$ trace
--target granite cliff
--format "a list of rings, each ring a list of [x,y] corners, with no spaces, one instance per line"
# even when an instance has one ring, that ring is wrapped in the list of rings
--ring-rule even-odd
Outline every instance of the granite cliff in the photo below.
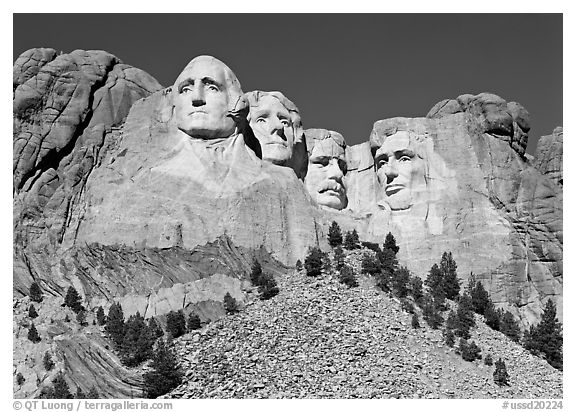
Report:
[[[269,272],[281,278],[312,244],[327,248],[326,236],[330,223],[336,219],[344,230],[357,229],[363,239],[381,243],[390,230],[400,245],[400,262],[422,278],[445,251],[452,251],[463,281],[472,271],[484,284],[497,304],[510,310],[527,326],[537,320],[547,299],[555,300],[562,320],[562,129],[540,140],[534,160],[525,154],[530,124],[529,114],[520,104],[506,101],[493,94],[465,95],[439,102],[423,118],[396,118],[377,121],[365,143],[347,147],[341,134],[318,128],[307,136],[295,105],[276,91],[275,115],[282,122],[280,102],[291,113],[293,124],[274,134],[284,148],[297,141],[298,153],[285,167],[267,161],[262,149],[266,127],[254,134],[248,122],[251,108],[231,70],[221,62],[205,56],[192,60],[172,86],[164,88],[148,74],[103,51],[75,51],[65,55],[50,49],[32,49],[22,54],[14,64],[13,156],[14,298],[19,306],[34,280],[54,299],[61,299],[67,287],[74,284],[91,310],[120,300],[127,316],[138,311],[146,316],[162,316],[174,308],[197,312],[206,320],[222,316],[222,298],[227,291],[241,302],[245,300],[245,282],[252,258],[257,255]],[[183,124],[206,113],[182,113],[183,108],[197,107],[199,89],[187,78],[207,69],[221,72],[228,88],[228,133],[205,136],[208,126],[184,128]],[[112,387],[101,386],[103,393],[125,395],[138,385],[124,371]],[[57,345],[62,345],[73,335],[64,327]],[[405,176],[400,162],[408,159],[412,166]],[[79,351],[97,350],[80,346]]]

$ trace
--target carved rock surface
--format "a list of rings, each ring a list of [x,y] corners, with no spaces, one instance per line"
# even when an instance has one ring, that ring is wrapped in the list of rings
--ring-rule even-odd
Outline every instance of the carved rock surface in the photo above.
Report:
[[[377,203],[378,182],[374,177],[374,167],[370,167],[369,146],[364,144],[350,147],[348,163],[352,166],[348,177],[351,210],[349,216],[339,220],[345,228],[354,224],[369,241],[382,242],[388,230],[393,233],[400,245],[399,261],[424,278],[433,263],[438,263],[443,251],[452,251],[461,277],[466,279],[471,271],[482,281],[496,303],[506,306],[522,319],[525,326],[537,320],[548,298],[554,299],[558,305],[558,318],[562,319],[562,189],[530,165],[500,133],[503,129],[496,119],[511,120],[506,103],[489,103],[493,109],[457,111],[453,100],[435,106],[432,117],[411,119],[397,118],[375,122],[373,134],[385,136],[393,129],[427,136],[433,148],[433,158],[429,160],[426,179],[428,183],[427,201],[413,206],[410,210],[393,211],[363,206]],[[503,110],[502,116],[493,114],[495,106]],[[365,217],[361,223],[350,218],[356,215]],[[500,101],[493,97],[492,102]]]
[[[319,214],[312,205],[302,183],[291,169],[261,161],[235,137],[228,139],[214,153],[210,143],[192,139],[169,124],[158,121],[158,113],[165,104],[165,93],[159,92],[134,104],[125,123],[118,146],[102,160],[102,165],[92,173],[86,187],[86,209],[80,220],[76,240],[80,242],[110,244],[119,243],[132,246],[165,247],[179,246],[189,249],[213,240],[225,233],[237,246],[258,248],[262,245],[279,259],[290,264],[304,257],[308,246],[316,243],[315,229]],[[227,156],[224,161],[218,157],[222,146]]]
[[[542,136],[538,142],[534,158],[534,165],[540,172],[549,177],[558,184],[563,185],[563,127],[556,127],[551,135]]]

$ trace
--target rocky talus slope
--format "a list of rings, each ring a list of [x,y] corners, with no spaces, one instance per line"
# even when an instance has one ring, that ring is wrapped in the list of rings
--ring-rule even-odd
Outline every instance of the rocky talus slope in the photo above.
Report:
[[[494,366],[486,366],[482,360],[466,362],[443,342],[441,330],[431,330],[422,319],[420,329],[411,328],[411,315],[401,310],[400,302],[376,289],[369,278],[360,279],[361,287],[350,289],[328,274],[319,278],[309,278],[303,273],[296,273],[279,280],[280,294],[269,301],[254,300],[241,312],[216,321],[199,331],[188,334],[174,342],[185,376],[183,384],[163,397],[170,398],[555,398],[562,397],[562,373],[554,369],[543,360],[533,356],[503,335],[488,328],[477,315],[477,326],[472,332],[472,338],[482,350],[483,356],[489,353],[496,360],[501,357],[505,361],[510,377],[510,386],[500,388],[493,381]]]

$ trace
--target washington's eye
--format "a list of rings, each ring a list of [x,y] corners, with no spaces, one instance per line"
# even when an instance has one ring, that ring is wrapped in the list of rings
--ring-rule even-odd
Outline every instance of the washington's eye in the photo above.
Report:
[[[257,123],[266,122],[266,119],[264,117],[260,117],[256,119],[256,121]]]
[[[185,86],[181,88],[180,93],[187,93],[192,91],[192,87],[190,86]]]
[[[208,90],[217,92],[221,90],[217,87],[217,86],[213,84],[209,84],[207,88],[208,88]]]

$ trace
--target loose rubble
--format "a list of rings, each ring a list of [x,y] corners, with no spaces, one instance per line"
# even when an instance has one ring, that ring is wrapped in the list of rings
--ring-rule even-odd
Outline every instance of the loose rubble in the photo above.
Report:
[[[510,375],[510,387],[499,388],[493,381],[494,366],[484,365],[483,360],[466,362],[443,342],[441,330],[432,330],[423,321],[420,329],[411,329],[411,315],[402,311],[398,300],[377,290],[369,279],[360,277],[360,287],[349,289],[330,274],[315,279],[297,272],[279,280],[280,294],[269,301],[250,301],[242,312],[211,323],[201,330],[185,335],[174,342],[185,376],[183,384],[163,397],[173,398],[562,398],[562,372],[555,370],[543,360],[533,356],[503,335],[488,328],[479,317],[471,338],[482,348],[482,356],[490,353],[494,359],[503,358]]]

